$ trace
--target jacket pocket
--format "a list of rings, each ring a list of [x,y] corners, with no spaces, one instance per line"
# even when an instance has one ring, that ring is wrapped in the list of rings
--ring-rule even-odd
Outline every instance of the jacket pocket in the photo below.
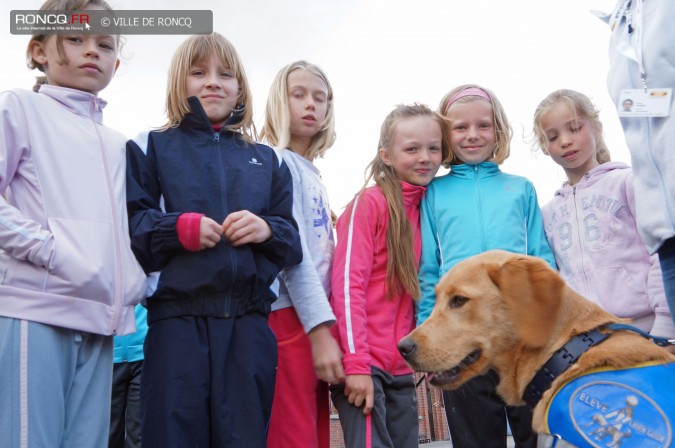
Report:
[[[643,316],[651,312],[647,289],[646,276],[641,279],[634,274],[632,274],[622,266],[610,266],[596,269],[593,276],[590,280],[596,285],[597,297],[598,304],[606,310],[620,317],[628,317],[633,318]]]
[[[22,261],[18,260],[5,251],[0,249],[0,284],[28,290],[39,291],[43,291],[46,277],[48,276],[46,268],[34,264],[26,260]]]
[[[106,304],[112,304],[112,298],[114,287],[115,258],[114,239],[110,222],[63,218],[50,218],[48,222],[55,241],[54,266],[47,281],[46,290],[51,293],[68,296],[91,299]]]

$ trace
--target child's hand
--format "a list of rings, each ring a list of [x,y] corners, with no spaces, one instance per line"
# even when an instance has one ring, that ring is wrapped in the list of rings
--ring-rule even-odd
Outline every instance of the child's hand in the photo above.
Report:
[[[342,358],[342,353],[337,343],[330,333],[328,326],[321,324],[311,330],[308,334],[312,347],[312,354],[314,362],[314,367],[318,378],[323,381],[334,384],[344,382],[344,372],[341,360]]]
[[[345,382],[345,388],[344,393],[348,398],[349,403],[357,407],[363,406],[363,412],[365,416],[371,413],[374,403],[374,388],[371,375],[347,375]]]
[[[200,221],[200,250],[212,248],[221,240],[221,236],[223,232],[222,228],[217,222],[210,218],[203,216]]]
[[[271,228],[263,219],[247,210],[233,212],[227,216],[222,224],[223,233],[233,247],[240,246],[249,243],[261,243],[271,238],[272,234]]]

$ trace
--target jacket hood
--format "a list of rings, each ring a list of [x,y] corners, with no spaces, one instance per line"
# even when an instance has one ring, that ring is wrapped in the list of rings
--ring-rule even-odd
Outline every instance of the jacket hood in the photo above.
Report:
[[[40,86],[38,93],[46,95],[63,105],[67,109],[73,113],[83,116],[93,118],[97,123],[102,124],[102,110],[107,105],[106,101],[93,94],[79,90],[45,84]]]
[[[609,171],[617,170],[632,169],[628,165],[622,162],[608,162],[595,167],[587,172],[575,186],[570,185],[568,181],[565,181],[559,189],[554,194],[554,196],[561,196],[565,197],[570,194],[572,194],[577,186],[585,188],[593,185],[601,178],[603,174]]]

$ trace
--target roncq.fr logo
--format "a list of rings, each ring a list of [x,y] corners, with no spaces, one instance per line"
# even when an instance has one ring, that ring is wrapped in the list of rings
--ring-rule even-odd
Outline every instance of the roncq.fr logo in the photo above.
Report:
[[[22,25],[84,25],[88,28],[90,18],[89,14],[81,13],[73,13],[69,14],[57,13],[28,13],[24,14],[15,14],[15,25]]]

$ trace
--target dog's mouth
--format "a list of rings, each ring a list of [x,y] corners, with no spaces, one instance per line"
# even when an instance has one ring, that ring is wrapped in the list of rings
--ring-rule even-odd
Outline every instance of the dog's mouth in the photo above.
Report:
[[[467,356],[454,367],[448,370],[440,372],[427,372],[426,375],[428,380],[433,386],[444,387],[456,382],[459,378],[462,371],[476,362],[481,356],[481,349],[476,349]]]

